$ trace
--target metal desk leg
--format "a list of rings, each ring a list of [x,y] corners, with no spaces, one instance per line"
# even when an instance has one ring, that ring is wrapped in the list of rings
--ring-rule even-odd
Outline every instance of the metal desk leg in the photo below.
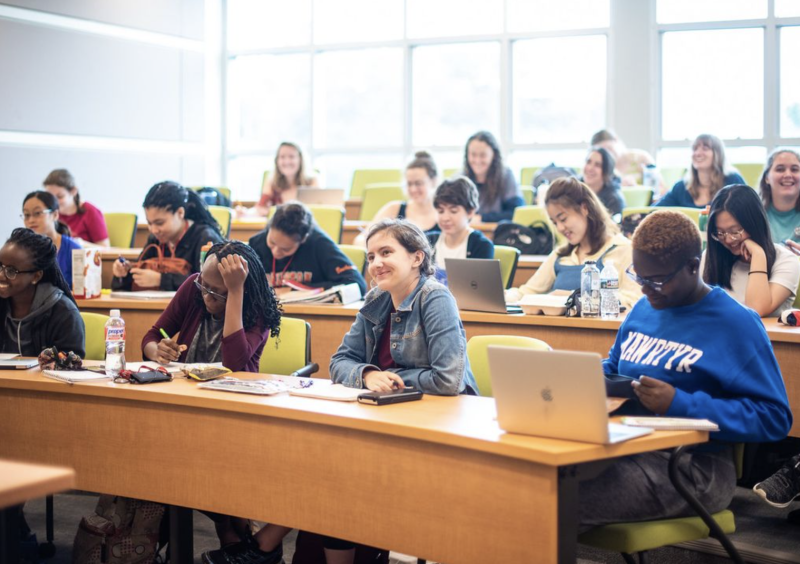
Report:
[[[15,564],[19,562],[20,558],[19,549],[20,551],[19,540],[20,533],[19,522],[19,506],[11,506],[0,511],[0,564]]]
[[[174,506],[168,506],[170,530],[169,548],[170,562],[173,564],[193,564],[194,560],[193,545],[193,510],[189,508]]]

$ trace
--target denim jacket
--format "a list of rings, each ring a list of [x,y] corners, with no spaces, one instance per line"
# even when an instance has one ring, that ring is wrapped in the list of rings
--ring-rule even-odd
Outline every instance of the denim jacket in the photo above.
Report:
[[[432,278],[421,277],[416,288],[399,306],[391,321],[390,352],[397,367],[389,370],[399,375],[406,384],[433,395],[454,395],[477,390],[476,384],[466,355],[466,337],[454,298],[447,289]],[[391,296],[388,292],[375,288],[366,296],[365,303],[338,350],[331,359],[330,370],[332,381],[351,387],[364,388],[362,377],[367,368],[379,370],[377,365],[378,345],[392,307]]]

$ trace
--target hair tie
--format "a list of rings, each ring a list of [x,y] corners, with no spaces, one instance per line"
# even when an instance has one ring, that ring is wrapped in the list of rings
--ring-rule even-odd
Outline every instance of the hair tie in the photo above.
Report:
[[[766,271],[749,271],[748,275],[754,274],[763,274],[767,275],[770,274]]]

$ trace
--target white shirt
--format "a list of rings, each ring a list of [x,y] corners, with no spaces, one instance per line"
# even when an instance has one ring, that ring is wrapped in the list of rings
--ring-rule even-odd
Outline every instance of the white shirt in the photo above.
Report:
[[[467,248],[470,234],[474,231],[470,227],[468,232],[461,243],[455,247],[448,247],[445,243],[445,234],[442,233],[436,243],[435,248],[435,252],[436,266],[441,270],[445,270],[445,258],[456,258],[463,259],[467,258]]]

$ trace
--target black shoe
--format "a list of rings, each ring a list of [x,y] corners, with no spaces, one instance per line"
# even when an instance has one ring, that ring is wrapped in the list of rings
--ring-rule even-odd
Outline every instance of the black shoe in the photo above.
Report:
[[[202,560],[203,564],[284,564],[282,543],[270,552],[265,552],[261,550],[253,537],[249,537],[243,541],[230,545],[220,549],[212,551],[208,551],[202,554]]]
[[[788,506],[796,499],[800,496],[800,455],[796,455],[783,467],[770,477],[754,486],[753,490],[769,504],[775,507],[784,508]]]

